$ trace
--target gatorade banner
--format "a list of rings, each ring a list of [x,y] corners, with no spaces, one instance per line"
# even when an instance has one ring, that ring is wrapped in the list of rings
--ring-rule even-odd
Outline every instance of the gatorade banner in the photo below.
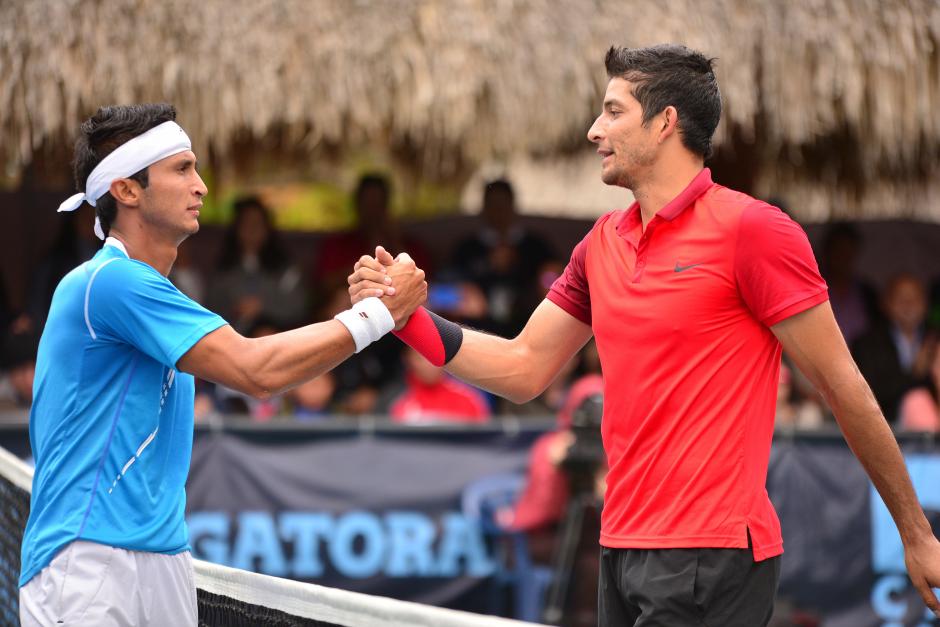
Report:
[[[508,435],[498,430],[423,433],[398,429],[371,433],[222,431],[197,433],[188,492],[188,518],[195,557],[241,568],[358,591],[450,607],[484,609],[501,565],[490,540],[480,528],[478,485],[525,470],[528,451],[538,432]],[[827,627],[924,627],[940,625],[926,609],[904,574],[903,550],[894,524],[855,458],[839,436],[777,437],[768,476],[768,490],[782,522],[785,546],[779,594],[782,609],[798,609],[811,623]],[[902,437],[902,445],[916,490],[936,530],[940,530],[940,447],[928,440]]]
[[[456,608],[486,607],[487,584],[498,566],[480,524],[479,481],[495,477],[516,478],[525,471],[529,449],[539,431],[505,435],[501,430],[403,433],[401,429],[367,435],[324,432],[248,433],[213,432],[197,435],[187,493],[190,540],[195,557],[248,570],[373,594]]]

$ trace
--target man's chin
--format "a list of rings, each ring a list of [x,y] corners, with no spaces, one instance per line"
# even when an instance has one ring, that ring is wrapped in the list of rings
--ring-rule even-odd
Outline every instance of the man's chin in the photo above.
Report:
[[[181,231],[179,239],[180,243],[194,234],[198,233],[200,226],[198,222],[194,220],[191,224],[186,225]]]
[[[621,172],[616,172],[612,170],[603,170],[601,176],[602,182],[611,186],[615,186],[632,190],[635,183]]]
[[[615,172],[611,170],[603,170],[601,174],[601,178],[604,183],[608,185],[616,186],[620,185],[620,180]]]

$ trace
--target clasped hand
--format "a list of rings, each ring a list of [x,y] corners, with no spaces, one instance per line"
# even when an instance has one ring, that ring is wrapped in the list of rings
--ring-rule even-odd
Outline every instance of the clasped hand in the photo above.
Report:
[[[424,271],[419,268],[407,253],[401,253],[395,258],[381,246],[377,246],[375,256],[364,255],[355,264],[353,273],[348,276],[349,293],[352,304],[373,296],[382,298],[395,320],[397,330],[402,328],[415,310],[425,302],[427,297],[427,285]]]

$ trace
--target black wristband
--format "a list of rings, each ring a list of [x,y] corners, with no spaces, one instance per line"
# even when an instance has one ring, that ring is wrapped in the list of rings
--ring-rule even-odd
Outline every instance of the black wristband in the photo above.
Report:
[[[448,363],[457,353],[462,346],[463,336],[463,329],[457,324],[445,319],[431,311],[427,310],[440,335],[444,350],[444,364]]]

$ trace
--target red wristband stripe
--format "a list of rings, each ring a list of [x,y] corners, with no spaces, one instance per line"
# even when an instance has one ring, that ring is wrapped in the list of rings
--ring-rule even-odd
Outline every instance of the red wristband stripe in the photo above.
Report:
[[[434,365],[440,367],[449,362],[456,354],[462,343],[462,329],[458,325],[442,318],[422,307],[414,312],[405,326],[401,330],[393,332],[397,337],[420,353]]]

